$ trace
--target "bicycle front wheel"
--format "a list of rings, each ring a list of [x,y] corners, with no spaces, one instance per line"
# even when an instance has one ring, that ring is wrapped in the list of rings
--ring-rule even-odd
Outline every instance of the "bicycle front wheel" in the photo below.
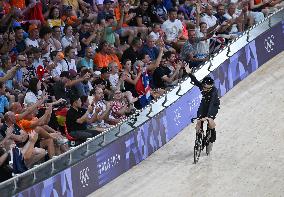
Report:
[[[202,146],[201,148],[201,146],[200,142],[199,142],[196,140],[194,148],[194,163],[195,165],[198,161],[200,156]]]

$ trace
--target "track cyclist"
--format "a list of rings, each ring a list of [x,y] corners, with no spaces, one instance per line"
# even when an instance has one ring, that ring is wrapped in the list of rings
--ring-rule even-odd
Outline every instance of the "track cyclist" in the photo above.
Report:
[[[192,83],[198,87],[200,89],[202,96],[201,102],[197,112],[197,118],[196,131],[198,135],[202,135],[200,131],[202,121],[208,121],[208,125],[210,130],[211,130],[211,137],[209,141],[211,143],[215,142],[216,138],[216,131],[215,129],[216,125],[214,121],[220,107],[220,100],[218,96],[218,91],[216,87],[214,85],[214,80],[210,77],[208,76],[204,78],[201,82],[197,80],[195,76],[193,75],[191,71],[189,72],[189,76],[191,79]],[[208,145],[203,140],[203,147]],[[205,139],[207,138],[202,138]]]

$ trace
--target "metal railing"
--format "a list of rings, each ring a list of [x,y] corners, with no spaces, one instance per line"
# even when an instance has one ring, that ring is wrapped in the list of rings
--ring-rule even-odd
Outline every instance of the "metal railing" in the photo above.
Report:
[[[166,108],[175,102],[193,87],[189,78],[187,78],[179,82],[176,86],[169,90],[163,95],[155,101],[152,101],[151,103],[141,110],[137,110],[136,113],[125,119],[116,125],[109,128],[105,131],[97,136],[89,139],[84,143],[75,147],[68,151],[54,158],[10,179],[0,184],[0,188],[1,192],[5,190],[6,191],[13,195],[27,188],[52,176],[88,157],[120,137],[134,130],[148,120],[154,117]],[[200,69],[194,74],[199,81],[206,76],[239,50],[257,37],[280,22],[284,20],[284,9],[280,9],[246,31],[223,49],[211,57],[209,61],[202,65]]]

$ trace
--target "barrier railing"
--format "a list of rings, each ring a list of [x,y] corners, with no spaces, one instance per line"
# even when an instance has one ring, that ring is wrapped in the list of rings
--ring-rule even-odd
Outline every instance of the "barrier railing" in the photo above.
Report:
[[[130,131],[137,132],[144,127],[142,126],[151,122],[155,118],[159,118],[165,109],[171,110],[170,108],[174,103],[188,95],[187,93],[192,90],[193,86],[190,79],[186,79],[182,81],[175,87],[168,91],[156,101],[147,106],[142,110],[137,111],[136,113],[123,121],[107,130],[94,138],[90,139],[86,142],[59,156],[33,168],[15,177],[0,184],[0,191],[8,191],[0,194],[9,196],[13,195],[52,176],[71,171],[70,166],[76,166],[80,163],[92,157],[95,153],[102,152],[104,147],[114,145],[113,142],[120,140],[127,134],[132,133]],[[284,9],[278,11],[245,32],[223,50],[211,57],[209,61],[204,64],[195,74],[198,80],[203,78],[222,65],[222,63],[229,60],[233,61],[232,57],[243,48],[274,26],[279,25],[279,22],[283,21],[284,13]],[[108,167],[101,163],[99,172],[103,172],[107,171]],[[161,144],[165,143],[180,131],[176,131],[165,138],[168,139]],[[192,109],[195,108],[198,102],[196,99],[192,99]],[[141,160],[145,159],[142,153],[141,158],[135,158],[135,164],[139,163]],[[180,115],[175,109],[172,113],[176,114],[177,123]],[[267,43],[268,50],[272,50],[271,46],[272,44],[270,40]],[[83,181],[89,177],[85,175]],[[82,176],[87,172],[86,168]],[[222,91],[219,96],[223,96]],[[103,183],[99,184],[100,186],[106,183]],[[198,99],[198,96],[193,97]],[[156,146],[159,148],[160,144]]]

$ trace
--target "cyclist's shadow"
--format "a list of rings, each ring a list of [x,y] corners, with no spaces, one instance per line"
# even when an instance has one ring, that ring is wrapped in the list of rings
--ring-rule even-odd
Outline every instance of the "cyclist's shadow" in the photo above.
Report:
[[[193,153],[194,155],[193,151],[182,151],[180,150],[168,155],[168,157],[164,160],[172,162],[185,162],[187,163],[193,159]]]

